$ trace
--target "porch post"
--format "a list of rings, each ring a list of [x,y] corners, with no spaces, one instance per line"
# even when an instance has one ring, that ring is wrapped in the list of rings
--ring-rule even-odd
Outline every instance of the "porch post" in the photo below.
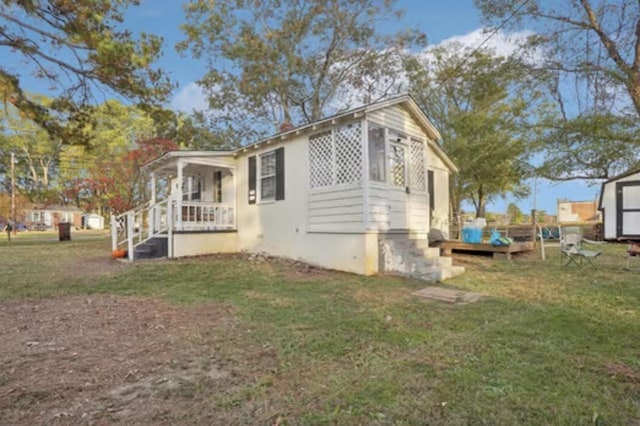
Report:
[[[133,262],[134,258],[134,236],[135,214],[133,211],[127,211],[127,219],[126,223],[127,229],[126,233],[127,237],[127,246],[128,260]]]
[[[174,246],[173,235],[173,216],[174,218],[173,204],[172,200],[168,200],[167,205],[167,237],[168,258],[174,258],[174,249],[173,244]]]
[[[368,122],[366,118],[361,121],[361,139],[363,158],[362,169],[363,177],[362,175],[363,191],[363,209],[364,227],[365,231],[370,230],[370,210],[369,187],[369,159],[368,126]]]
[[[150,207],[148,217],[148,235],[150,236],[156,233],[155,215],[156,193],[156,176],[155,172],[150,172],[151,184],[151,190]]]
[[[150,174],[151,180],[151,204],[154,205],[156,204],[156,197],[157,197],[156,193],[157,189],[157,178],[155,172],[151,172]]]
[[[184,163],[183,159],[178,159],[177,166],[177,178],[176,201],[176,227],[178,230],[182,230],[182,205],[183,199],[182,188],[184,176],[183,175]]]
[[[110,223],[111,221],[111,227],[112,245],[112,249],[114,252],[117,248],[118,240],[118,225],[115,213],[111,211]]]
[[[233,179],[233,189],[234,199],[233,220],[232,225],[234,230],[238,229],[237,228],[237,214],[238,210],[237,205],[238,195],[237,186],[236,169],[234,168],[235,169],[230,169],[232,173]]]

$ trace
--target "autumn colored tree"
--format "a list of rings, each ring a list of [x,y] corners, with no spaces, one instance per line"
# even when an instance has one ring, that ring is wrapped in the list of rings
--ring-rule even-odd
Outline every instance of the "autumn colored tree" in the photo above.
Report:
[[[90,106],[95,103],[95,92],[113,91],[135,102],[156,103],[164,101],[172,86],[161,70],[151,68],[160,53],[162,41],[159,37],[143,33],[136,37],[131,32],[120,27],[127,7],[138,5],[139,0],[2,0],[0,11],[0,50],[4,59],[15,58],[15,61],[4,60],[0,66],[0,101],[12,105],[28,118],[65,144],[85,143],[88,137],[85,131],[91,119]],[[36,102],[25,93],[22,78],[26,73],[45,81],[54,95],[53,103],[47,105]],[[10,64],[20,62],[20,70]]]
[[[89,177],[77,179],[74,190],[82,197],[92,200],[93,204],[87,206],[104,214],[110,213],[119,214],[135,207],[145,201],[148,195],[147,180],[141,169],[143,165],[166,152],[178,149],[178,145],[170,140],[154,138],[137,141],[134,148],[118,156],[103,159],[100,163],[101,171],[93,170]]]

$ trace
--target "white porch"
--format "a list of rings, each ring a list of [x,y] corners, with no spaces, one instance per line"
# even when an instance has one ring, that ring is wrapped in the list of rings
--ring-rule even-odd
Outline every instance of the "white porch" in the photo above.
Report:
[[[125,249],[129,260],[145,257],[141,254],[152,244],[161,257],[179,257],[183,251],[176,247],[176,242],[184,237],[179,236],[188,233],[205,233],[232,232],[236,230],[236,213],[237,209],[235,185],[236,181],[235,163],[230,153],[210,152],[176,152],[168,153],[146,165],[143,170],[149,173],[150,201],[142,206],[119,215],[111,216],[112,250]]]

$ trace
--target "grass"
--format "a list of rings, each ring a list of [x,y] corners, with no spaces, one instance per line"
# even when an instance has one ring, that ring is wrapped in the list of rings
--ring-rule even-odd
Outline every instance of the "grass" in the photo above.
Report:
[[[0,300],[73,294],[109,294],[160,297],[177,304],[214,303],[233,307],[235,325],[224,330],[215,349],[229,366],[241,366],[248,372],[221,395],[209,393],[207,385],[188,390],[188,397],[200,401],[208,411],[225,412],[232,423],[252,423],[257,412],[264,413],[262,423],[317,424],[640,424],[640,274],[624,271],[624,246],[607,245],[595,268],[560,268],[557,249],[549,248],[546,263],[533,257],[509,261],[475,257],[463,257],[467,272],[443,285],[490,295],[476,304],[452,305],[416,299],[410,293],[427,285],[421,282],[391,277],[366,277],[324,271],[307,273],[283,262],[254,263],[235,257],[198,258],[132,264],[105,274],[93,273],[91,263],[110,254],[106,238],[75,238],[71,242],[59,243],[55,240],[19,238],[10,243],[0,242]]]

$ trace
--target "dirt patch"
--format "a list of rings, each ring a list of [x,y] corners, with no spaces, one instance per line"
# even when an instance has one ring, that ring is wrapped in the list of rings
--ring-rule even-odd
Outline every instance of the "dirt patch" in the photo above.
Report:
[[[238,259],[264,269],[270,273],[277,271],[285,276],[285,278],[296,281],[312,281],[321,280],[329,278],[333,279],[337,278],[348,279],[354,275],[347,272],[340,271],[322,268],[305,262],[285,257],[273,256],[266,253],[251,253],[242,252],[238,253],[211,254],[190,257],[187,259],[197,260],[206,262],[211,260],[220,259]]]
[[[111,257],[104,255],[106,256],[96,256],[88,258],[83,258],[79,261],[72,264],[73,271],[76,276],[107,276],[116,274],[130,264],[125,260],[113,259]]]
[[[150,299],[107,296],[75,296],[59,298],[10,301],[0,303],[0,416],[1,424],[100,424],[123,420],[128,424],[173,422],[188,415],[193,403],[192,395],[205,386],[209,392],[231,385],[237,373],[215,352],[221,330],[234,327],[232,308],[215,305],[181,307]]]
[[[605,365],[605,369],[607,373],[611,376],[616,378],[619,380],[632,383],[640,384],[640,372],[627,365],[623,363],[617,362],[610,362]]]

